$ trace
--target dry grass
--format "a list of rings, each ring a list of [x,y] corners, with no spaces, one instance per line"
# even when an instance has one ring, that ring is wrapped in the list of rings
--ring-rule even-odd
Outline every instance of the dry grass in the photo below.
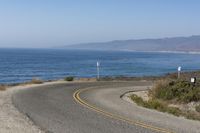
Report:
[[[79,78],[78,81],[88,82],[89,81],[90,82],[94,82],[98,80],[95,78]]]
[[[42,84],[44,82],[42,80],[38,79],[32,79],[30,82],[30,83],[35,84]]]
[[[152,89],[150,90],[149,91],[149,96],[153,98],[157,98],[159,94],[159,92],[163,90],[164,88],[165,90],[165,88],[169,83],[171,81],[163,79],[161,80],[156,81]]]
[[[0,85],[0,91],[5,91],[6,89],[7,88],[3,85]]]
[[[17,84],[19,83],[15,84],[5,85],[1,85],[0,83],[0,91],[5,91],[7,87],[18,86],[19,85],[23,85],[36,84],[42,84],[44,81],[41,80],[36,78],[34,78],[30,81],[29,81],[22,83]]]
[[[182,115],[182,113],[180,109],[175,107],[169,107],[167,103],[164,102],[157,99],[152,99],[148,101],[144,101],[141,97],[137,97],[139,96],[133,94],[130,98],[138,105],[141,106],[151,109],[154,109],[162,112],[166,112],[172,114],[176,116],[178,116]]]
[[[44,82],[42,80],[35,78],[34,78],[30,81],[28,81],[21,84],[21,85],[34,84],[42,84]],[[20,85],[20,84],[19,83],[19,85]]]

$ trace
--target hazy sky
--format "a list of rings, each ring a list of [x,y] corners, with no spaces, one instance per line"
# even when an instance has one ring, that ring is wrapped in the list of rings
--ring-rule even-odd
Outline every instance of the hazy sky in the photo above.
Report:
[[[0,0],[0,47],[46,47],[59,46],[78,43],[126,39],[149,38],[169,37],[176,36],[181,36],[200,35],[200,0],[69,0]]]

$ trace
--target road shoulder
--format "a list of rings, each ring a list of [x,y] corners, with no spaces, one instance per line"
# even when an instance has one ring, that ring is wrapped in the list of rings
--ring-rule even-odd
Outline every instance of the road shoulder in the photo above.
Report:
[[[32,87],[42,86],[48,84],[50,84],[61,83],[57,81],[55,82],[41,84],[23,85],[16,86],[7,88],[5,91],[0,91],[0,128],[1,132],[6,133],[45,133],[40,128],[34,125],[34,124],[27,116],[23,114],[13,105],[12,100],[12,95],[13,95],[18,92],[29,88]]]

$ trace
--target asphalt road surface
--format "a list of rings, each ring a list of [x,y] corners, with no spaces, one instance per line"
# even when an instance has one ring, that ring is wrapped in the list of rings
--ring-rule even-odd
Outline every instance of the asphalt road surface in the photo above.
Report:
[[[200,132],[200,123],[195,121],[186,120],[182,118],[174,117],[174,116],[142,108],[121,99],[120,95],[128,91],[149,89],[148,88],[151,84],[151,82],[138,82],[102,82],[80,83],[66,83],[54,84],[37,87],[33,87],[19,92],[14,95],[12,99],[15,106],[22,112],[26,115],[37,125],[43,130],[49,133],[141,133],[164,132],[164,133],[171,132]]]

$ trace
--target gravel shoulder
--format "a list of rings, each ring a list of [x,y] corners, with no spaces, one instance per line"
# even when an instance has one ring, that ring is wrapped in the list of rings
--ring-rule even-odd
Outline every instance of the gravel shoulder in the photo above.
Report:
[[[39,127],[35,126],[33,122],[26,116],[20,112],[18,110],[12,103],[12,95],[22,90],[25,90],[31,88],[29,87],[43,86],[49,84],[54,84],[62,82],[63,81],[58,81],[54,82],[35,85],[25,85],[10,87],[8,88],[4,91],[0,91],[0,132],[5,133],[44,133]]]

